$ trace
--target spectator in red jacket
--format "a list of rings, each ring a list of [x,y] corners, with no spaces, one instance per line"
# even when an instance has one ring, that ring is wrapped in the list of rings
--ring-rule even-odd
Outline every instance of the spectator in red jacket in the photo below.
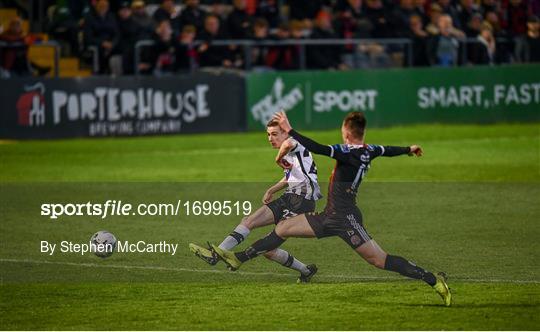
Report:
[[[19,18],[14,18],[9,23],[7,28],[0,36],[0,41],[8,44],[4,47],[0,47],[0,66],[7,77],[20,76],[31,76],[31,68],[27,58],[28,49],[22,27],[22,20]]]

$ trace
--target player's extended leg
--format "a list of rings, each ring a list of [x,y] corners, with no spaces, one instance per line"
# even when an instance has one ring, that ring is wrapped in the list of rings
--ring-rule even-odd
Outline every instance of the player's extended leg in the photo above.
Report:
[[[300,261],[288,252],[280,248],[276,248],[263,254],[268,259],[276,262],[284,266],[289,268],[300,272],[300,276],[297,280],[298,283],[308,283],[318,270],[315,264],[306,265]]]
[[[273,212],[267,205],[263,205],[254,213],[244,218],[240,224],[228,235],[218,247],[225,250],[230,250],[245,240],[249,234],[251,230],[261,227],[269,225],[274,223],[275,217]],[[299,282],[308,282],[318,269],[314,265],[308,266],[303,263],[286,251],[281,249],[276,249],[276,250],[265,253],[265,257],[284,266],[300,272]]]
[[[243,218],[241,222],[222,242],[219,246],[222,249],[226,250],[230,250],[245,240],[249,234],[253,229],[273,224],[274,222],[274,215],[271,209],[268,206],[264,205],[257,210],[252,214],[248,216]]]
[[[236,270],[245,262],[267,252],[277,248],[289,237],[315,237],[315,233],[308,222],[304,214],[301,214],[285,220],[279,223],[273,231],[263,238],[257,241],[245,250],[237,253],[222,249],[217,246],[211,245],[214,251],[228,266],[232,270]]]
[[[422,280],[432,286],[442,298],[446,306],[451,306],[451,294],[445,281],[445,278],[443,274],[434,275],[432,272],[427,271],[402,257],[387,254],[376,242],[376,241],[372,239],[359,246],[356,250],[367,262],[381,269],[392,271],[407,277]]]
[[[272,224],[274,221],[274,216],[272,210],[265,205],[264,205],[250,215],[243,218],[239,225],[225,238],[219,246],[219,248],[226,250],[230,250],[242,242],[249,234],[252,229]],[[190,242],[189,246],[190,250],[199,258],[211,265],[217,264],[218,259],[214,253],[209,249]]]

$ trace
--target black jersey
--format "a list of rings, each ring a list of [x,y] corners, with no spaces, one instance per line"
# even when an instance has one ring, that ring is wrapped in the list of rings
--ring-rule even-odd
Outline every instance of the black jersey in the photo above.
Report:
[[[357,210],[356,203],[357,192],[363,178],[369,169],[371,161],[379,156],[396,156],[410,153],[410,147],[404,147],[387,146],[375,145],[361,145],[339,144],[328,146],[320,144],[300,134],[293,129],[288,134],[313,153],[324,155],[336,159],[336,163],[330,179],[327,204],[325,208],[326,213],[336,212],[340,214],[345,214]]]

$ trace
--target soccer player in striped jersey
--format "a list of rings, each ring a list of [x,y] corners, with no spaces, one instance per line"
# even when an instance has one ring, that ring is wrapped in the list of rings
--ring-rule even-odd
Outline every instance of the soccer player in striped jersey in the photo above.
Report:
[[[284,169],[284,177],[277,183],[269,188],[265,193],[262,200],[264,205],[251,215],[243,218],[239,225],[223,240],[219,247],[224,250],[230,250],[243,242],[253,229],[273,224],[277,224],[286,219],[303,213],[314,212],[316,201],[322,197],[317,178],[317,169],[311,153],[294,139],[289,137],[288,133],[282,130],[277,121],[270,121],[267,125],[267,133],[268,139],[273,148],[279,150],[275,160],[278,165]],[[284,250],[278,248],[264,252],[264,256],[285,266],[300,272],[299,282],[309,282],[313,275],[317,272],[317,268],[314,264],[306,265]],[[218,262],[218,258],[210,249],[192,243],[188,246],[194,254],[209,264],[214,265]],[[282,189],[286,190],[279,198],[272,200],[273,195]]]
[[[213,250],[232,270],[236,270],[245,262],[261,254],[279,247],[288,237],[318,237],[339,236],[366,261],[378,268],[399,273],[407,277],[421,280],[432,286],[442,298],[446,306],[451,306],[451,294],[445,280],[443,272],[436,275],[399,256],[387,254],[368,233],[363,224],[362,215],[356,204],[357,193],[362,180],[370,167],[371,161],[380,156],[392,157],[406,154],[422,156],[422,149],[416,145],[405,147],[370,145],[364,143],[366,120],[361,112],[351,112],[344,119],[341,130],[344,144],[338,144],[329,146],[320,144],[304,136],[292,129],[285,113],[281,112],[273,116],[285,132],[313,153],[327,156],[337,160],[329,185],[328,202],[323,212],[302,214],[283,221],[276,226],[273,232],[259,240],[243,251],[234,253],[212,245]]]

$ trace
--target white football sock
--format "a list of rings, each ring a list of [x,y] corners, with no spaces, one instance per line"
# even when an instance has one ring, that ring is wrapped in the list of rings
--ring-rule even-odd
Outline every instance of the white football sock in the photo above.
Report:
[[[250,232],[250,230],[246,227],[244,225],[240,224],[229,234],[223,241],[219,246],[220,249],[226,250],[230,250],[246,239]]]
[[[306,265],[295,258],[286,251],[279,248],[275,250],[274,255],[270,259],[279,263],[282,265],[290,268],[296,270],[305,275],[309,274],[310,272]]]

